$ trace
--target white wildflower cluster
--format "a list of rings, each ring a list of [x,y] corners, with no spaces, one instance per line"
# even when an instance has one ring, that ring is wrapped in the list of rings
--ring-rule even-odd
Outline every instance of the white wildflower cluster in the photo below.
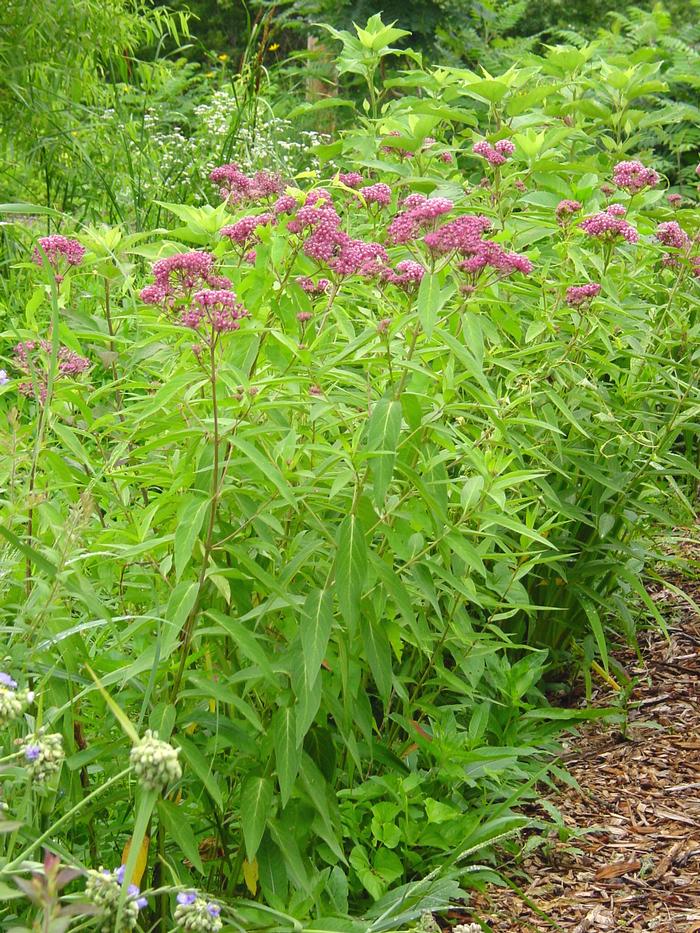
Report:
[[[142,785],[147,789],[158,790],[162,789],[170,783],[179,780],[182,775],[182,769],[178,760],[179,750],[158,738],[157,733],[147,730],[140,742],[131,749],[130,762]]]
[[[470,923],[468,924],[459,924],[453,927],[452,933],[482,933],[482,927],[477,923]]]
[[[18,691],[16,682],[6,673],[0,671],[0,729],[21,715],[34,698],[34,692],[24,690]]]
[[[189,933],[217,933],[222,927],[222,922],[220,918],[220,908],[217,904],[207,901],[194,892],[180,892],[177,897],[178,904],[174,913],[174,920],[180,929]]]
[[[60,733],[45,734],[40,732],[29,735],[22,740],[23,753],[26,768],[33,780],[38,783],[42,783],[60,770],[64,758],[63,739]]]
[[[116,927],[116,921],[124,872],[124,866],[113,872],[101,867],[98,872],[91,869],[88,873],[88,880],[86,884],[85,893],[90,902],[100,909],[102,915],[98,921],[97,933],[125,933],[134,929],[137,925],[139,910],[147,905],[146,899],[140,896],[138,887],[134,885],[129,886],[126,900],[122,909],[120,925]]]

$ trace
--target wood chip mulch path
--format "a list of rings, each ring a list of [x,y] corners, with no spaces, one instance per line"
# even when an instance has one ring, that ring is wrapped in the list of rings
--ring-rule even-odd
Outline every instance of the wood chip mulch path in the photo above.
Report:
[[[509,888],[493,886],[471,898],[469,908],[451,919],[452,924],[477,920],[496,933],[563,930],[567,933],[594,933],[598,931],[656,931],[660,933],[700,933],[700,617],[670,590],[660,587],[651,594],[667,620],[671,637],[667,640],[659,631],[646,633],[641,640],[642,663],[631,650],[615,653],[636,684],[630,698],[628,726],[590,724],[571,740],[564,756],[565,766],[577,781],[581,792],[564,785],[550,799],[560,811],[568,828],[587,831],[562,842],[554,835],[546,855],[541,848],[518,864],[500,866],[500,871],[523,891],[529,903]],[[612,692],[606,687],[593,698],[596,705],[613,705]],[[674,581],[700,603],[700,586]]]

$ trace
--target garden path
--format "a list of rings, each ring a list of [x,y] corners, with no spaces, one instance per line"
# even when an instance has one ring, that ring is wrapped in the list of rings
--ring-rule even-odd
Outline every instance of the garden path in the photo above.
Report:
[[[562,843],[553,835],[550,845],[538,849],[521,864],[501,866],[502,875],[519,887],[521,895],[510,889],[493,887],[472,899],[469,912],[451,918],[452,925],[478,919],[496,933],[562,930],[568,933],[592,933],[610,931],[673,933],[700,932],[700,616],[671,589],[659,586],[651,595],[668,621],[669,638],[654,630],[641,638],[641,659],[628,649],[617,653],[617,658],[636,683],[630,699],[628,728],[593,724],[583,729],[568,745],[563,760],[581,791],[564,785],[552,800],[571,829],[587,831]],[[700,600],[700,585],[673,579],[697,604]],[[605,687],[593,698],[597,706],[612,704],[611,690]]]

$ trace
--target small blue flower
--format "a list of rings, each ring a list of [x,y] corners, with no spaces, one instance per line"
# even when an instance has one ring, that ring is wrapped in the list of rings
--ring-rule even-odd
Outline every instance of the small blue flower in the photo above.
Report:
[[[126,865],[121,865],[115,872],[115,876],[117,881],[120,885],[123,883],[126,869]]]
[[[216,904],[209,902],[206,908],[209,913],[212,917],[219,917],[221,910],[220,906]]]
[[[0,369],[0,386],[4,386],[10,381],[8,375],[4,369]]]
[[[194,903],[197,897],[197,893],[192,891],[190,892],[182,892],[178,893],[177,898],[177,902],[182,905],[190,905]]]
[[[148,904],[147,897],[140,896],[140,888],[134,884],[129,884],[127,891],[129,896],[134,899],[138,909],[146,908]]]
[[[25,748],[25,758],[29,761],[34,761],[38,759],[41,753],[41,749],[39,745],[33,744],[35,745],[30,745]]]
[[[16,689],[17,683],[11,676],[4,672],[0,672],[0,685],[4,686],[10,689]],[[0,370],[0,374],[4,371]],[[0,380],[0,386],[2,383]]]

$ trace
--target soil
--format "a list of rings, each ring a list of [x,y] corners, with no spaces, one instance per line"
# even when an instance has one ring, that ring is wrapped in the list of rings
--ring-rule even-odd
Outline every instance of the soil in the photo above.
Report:
[[[676,587],[682,589],[696,604],[700,602],[700,586],[676,579],[649,592],[667,621],[668,639],[659,629],[642,634],[638,653],[622,648],[615,655],[633,681],[627,726],[591,724],[580,731],[567,745],[562,762],[579,786],[561,785],[557,794],[548,795],[572,833],[563,841],[555,831],[548,843],[516,863],[499,866],[500,874],[522,892],[494,885],[470,898],[469,908],[449,915],[451,924],[477,922],[494,933],[562,930],[572,933],[603,931],[656,931],[660,933],[700,933],[700,617],[688,602],[679,598]],[[592,698],[596,705],[613,705],[613,688],[605,685]],[[530,815],[547,818],[545,811],[535,807]]]

